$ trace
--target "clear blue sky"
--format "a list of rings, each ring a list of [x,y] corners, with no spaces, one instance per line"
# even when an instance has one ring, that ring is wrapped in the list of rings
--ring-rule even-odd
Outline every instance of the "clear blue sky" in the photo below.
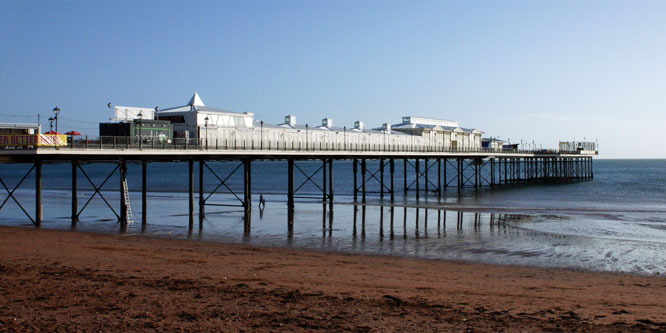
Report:
[[[207,105],[233,110],[254,112],[257,119],[279,124],[287,113],[296,115],[299,123],[319,124],[323,117],[332,117],[335,125],[351,126],[354,120],[364,120],[368,126],[399,122],[402,115],[415,115],[457,120],[464,126],[484,130],[487,136],[528,140],[552,147],[561,139],[599,139],[602,157],[666,157],[666,1],[404,1],[273,1],[219,2],[105,1],[60,2],[4,1],[0,3],[0,115],[0,121],[35,122],[37,112],[47,119],[56,104],[62,109],[60,130],[76,129],[87,134],[97,134],[97,122],[110,118],[106,104],[167,108],[185,104],[196,90]]]

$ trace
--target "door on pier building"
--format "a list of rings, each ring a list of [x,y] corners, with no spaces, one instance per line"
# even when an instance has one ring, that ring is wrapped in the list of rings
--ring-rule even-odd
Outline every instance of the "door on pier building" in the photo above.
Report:
[[[457,147],[457,140],[452,140],[451,143],[451,147],[454,149],[458,148]]]

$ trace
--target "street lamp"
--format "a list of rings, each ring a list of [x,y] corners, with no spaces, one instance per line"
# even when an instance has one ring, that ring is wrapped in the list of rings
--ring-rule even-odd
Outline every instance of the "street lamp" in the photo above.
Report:
[[[346,126],[343,127],[344,134],[344,138],[343,136],[344,142],[344,148],[345,152],[347,149],[346,134]]]
[[[308,133],[309,125],[307,124],[305,125],[306,131],[306,147],[305,147],[307,152],[308,148],[308,144],[309,142],[308,139],[309,141]]]
[[[260,149],[263,150],[263,130],[264,120],[260,121]]]
[[[53,125],[54,119],[55,118],[51,117],[47,120],[50,122],[50,131],[52,134],[53,130]]]
[[[56,134],[58,131],[58,115],[60,111],[60,109],[56,106],[53,110],[53,111],[55,115],[55,128]]]
[[[138,115],[140,121],[139,126],[139,135],[138,133],[139,148],[141,151],[142,147],[142,121],[143,115],[141,110]]]
[[[210,119],[207,115],[204,120],[205,124],[205,133],[206,139],[205,143],[206,151],[208,148],[208,123]]]

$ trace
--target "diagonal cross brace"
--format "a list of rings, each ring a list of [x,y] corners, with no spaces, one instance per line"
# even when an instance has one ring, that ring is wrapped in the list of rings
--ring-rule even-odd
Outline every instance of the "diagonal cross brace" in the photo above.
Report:
[[[481,160],[482,162],[479,166],[479,175],[480,185],[484,184],[484,180],[486,184],[490,184],[490,182],[486,176],[484,176],[483,171],[484,167],[487,167],[489,161],[483,162],[483,160]],[[488,175],[491,173],[487,173]],[[489,171],[492,172],[492,171],[493,170]]]
[[[306,178],[306,180],[299,186],[294,190],[294,194],[298,192],[303,186],[309,182],[311,183],[321,191],[324,192],[324,190],[315,182],[312,179],[319,171],[323,169],[323,165],[321,166],[310,175],[306,174],[295,162],[294,165]]]
[[[106,204],[118,219],[120,219],[119,215],[110,204],[102,194],[101,192],[100,192],[102,188],[119,168],[121,165],[117,165],[106,178],[99,187],[97,186],[88,175],[80,164],[77,164],[78,168],[80,169],[82,173],[94,189],[93,193],[77,214],[77,217],[80,216],[85,209],[92,200],[95,195],[100,195],[99,196]]]
[[[220,182],[212,192],[204,199],[204,203],[210,199],[214,194],[216,194],[223,185],[229,192],[219,192],[223,193],[232,194],[244,207],[244,201],[228,186],[226,182],[230,179],[243,164],[244,163],[240,163],[223,179],[207,164],[209,163],[204,162],[204,165],[218,180]]]
[[[428,171],[433,167],[436,165],[436,160],[433,160],[432,163],[426,163],[424,171],[422,173],[420,170],[416,170],[416,166],[409,161],[406,162],[411,166],[411,167],[415,169],[419,176],[420,177],[422,177],[430,184],[435,188],[438,188],[438,186],[432,182],[429,178],[429,177],[424,176],[426,175],[426,171]],[[412,188],[412,186],[416,183],[416,179],[410,183],[407,187],[408,190]],[[448,186],[449,184],[450,183],[445,184]]]
[[[452,176],[450,181],[449,181],[445,179],[446,187],[451,186],[452,183],[458,179],[458,172],[455,172],[453,178]],[[445,159],[445,163],[444,168],[448,168],[449,164],[450,165],[457,170],[457,164],[452,161],[448,159]],[[458,160],[453,160],[456,161]]]
[[[14,192],[18,189],[31,173],[35,168],[34,164],[29,170],[11,191],[4,181],[0,177],[0,182],[5,189],[9,195],[5,199],[0,206],[0,210],[3,208],[10,198],[15,202],[24,213],[28,217],[32,223],[36,225],[36,221],[32,217],[14,196]]]
[[[470,176],[466,176],[464,172],[466,170],[472,168],[472,163],[474,162],[469,162],[465,160],[463,160],[463,169],[461,173],[463,176],[463,186],[467,184],[473,184],[472,177],[473,179],[474,175]]]
[[[378,169],[373,173],[369,173],[369,177],[368,178],[363,180],[366,185],[369,183],[367,182],[374,178],[380,185],[382,184],[381,180],[377,177],[377,174],[381,171],[381,167],[380,169]],[[391,193],[391,189],[385,184],[383,184],[383,188],[386,189],[387,193]],[[384,162],[384,167],[390,164],[390,161],[386,161],[388,162]],[[362,187],[363,183],[356,189],[357,191]]]

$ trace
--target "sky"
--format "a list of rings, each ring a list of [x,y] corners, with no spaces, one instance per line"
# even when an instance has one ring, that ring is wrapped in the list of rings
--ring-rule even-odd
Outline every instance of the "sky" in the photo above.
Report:
[[[91,135],[98,135],[98,123],[113,117],[106,104],[164,108],[185,105],[196,90],[207,105],[240,112],[253,112],[257,120],[280,124],[288,114],[296,115],[298,123],[320,124],[322,118],[331,117],[335,125],[351,127],[356,119],[371,127],[400,122],[402,116],[409,115],[455,120],[463,127],[483,130],[485,136],[534,143],[539,147],[554,148],[559,140],[598,140],[601,158],[666,158],[666,1],[287,1],[263,1],[6,1],[0,2],[0,122],[36,122],[39,113],[45,130],[55,105],[61,109],[59,125],[60,133],[72,129]]]

